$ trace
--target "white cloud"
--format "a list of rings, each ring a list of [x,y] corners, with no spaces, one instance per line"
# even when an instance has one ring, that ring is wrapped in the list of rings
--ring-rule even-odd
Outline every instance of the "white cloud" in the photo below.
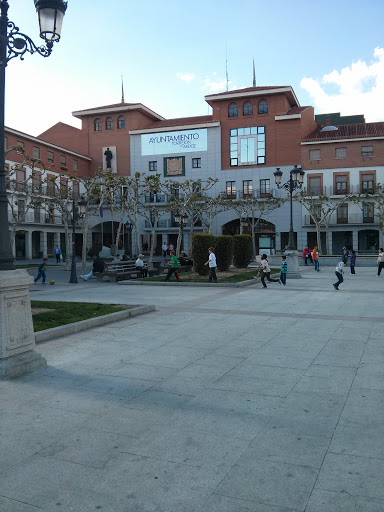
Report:
[[[191,82],[195,77],[195,75],[191,73],[184,73],[186,74],[181,73],[177,73],[177,77],[181,80],[187,83]]]
[[[307,91],[314,104],[316,111],[320,113],[335,112],[341,112],[341,115],[364,114],[367,122],[384,121],[384,48],[377,47],[374,51],[374,59],[369,63],[360,60],[354,63],[350,67],[346,67],[339,71],[335,70],[328,74],[324,75],[321,79],[305,78],[301,80],[300,86]],[[335,94],[327,93],[326,89],[327,85],[332,85],[337,87],[339,92]]]
[[[206,77],[203,81],[203,85],[201,86],[201,90],[208,94],[212,93],[225,92],[227,88],[227,79],[223,78],[217,76],[217,73],[213,73],[213,77]],[[228,90],[234,90],[239,88],[231,83],[231,79],[228,82]]]

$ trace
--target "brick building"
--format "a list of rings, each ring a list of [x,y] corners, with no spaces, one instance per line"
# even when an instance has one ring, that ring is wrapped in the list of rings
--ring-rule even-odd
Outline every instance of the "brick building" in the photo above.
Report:
[[[112,154],[111,168],[117,175],[129,175],[137,171],[149,174],[160,173],[163,178],[177,180],[214,178],[219,180],[209,194],[225,193],[228,198],[279,196],[286,194],[275,186],[273,174],[278,166],[283,172],[283,182],[288,178],[292,165],[300,165],[305,172],[305,187],[311,193],[325,193],[338,200],[344,194],[363,191],[374,192],[377,183],[384,183],[384,123],[365,123],[362,116],[341,117],[337,114],[324,115],[321,119],[327,130],[316,122],[313,107],[300,105],[291,86],[269,86],[248,88],[205,96],[213,111],[209,115],[167,120],[140,103],[123,103],[78,111],[72,114],[83,122],[81,130],[59,122],[35,139],[25,135],[25,143],[40,145],[42,153],[56,147],[55,154],[66,157],[67,169],[58,169],[59,173],[71,172],[71,162],[76,159],[86,173],[93,174],[98,167],[106,167],[104,154],[108,147]],[[332,218],[329,227],[330,252],[338,254],[343,245],[362,251],[373,251],[383,244],[378,222],[368,205],[341,204]],[[289,203],[269,214],[257,238],[264,252],[280,250],[287,244],[289,225]],[[294,202],[294,226],[299,250],[308,243],[313,246],[315,242],[315,228],[302,206]],[[238,233],[240,220],[234,211],[226,211],[214,218],[213,233]],[[158,250],[163,241],[176,242],[177,228],[170,214],[159,226],[157,242]],[[93,239],[102,231],[107,232],[112,219],[107,216],[102,219],[94,218],[92,223]],[[144,219],[140,219],[140,232],[141,246],[149,242],[149,228]],[[184,246],[188,252],[190,241],[187,229]],[[341,122],[336,126],[325,126],[336,120]],[[86,245],[92,244],[91,235]]]

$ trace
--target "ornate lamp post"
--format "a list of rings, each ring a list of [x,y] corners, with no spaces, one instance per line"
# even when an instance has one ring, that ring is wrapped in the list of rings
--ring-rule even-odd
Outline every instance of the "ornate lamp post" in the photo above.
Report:
[[[305,172],[295,164],[294,167],[290,172],[290,176],[288,181],[284,183],[281,183],[283,173],[278,167],[274,174],[276,184],[279,189],[283,188],[288,191],[290,199],[290,225],[288,245],[287,249],[285,252],[288,262],[288,277],[294,277],[298,278],[302,276],[300,275],[298,262],[296,242],[295,241],[293,227],[293,192],[297,189],[301,189],[304,181]]]
[[[53,43],[60,40],[62,22],[68,4],[62,0],[33,0],[38,14],[40,29],[40,37],[45,41],[45,46],[38,46],[26,35],[20,32],[18,27],[8,19],[9,4],[7,0],[0,0],[0,142],[1,146],[0,155],[0,379],[11,378],[34,370],[46,364],[46,360],[34,351],[35,342],[30,304],[29,289],[32,279],[25,270],[16,270],[10,240],[8,222],[8,204],[5,180],[4,123],[5,89],[5,70],[8,63],[12,58],[19,57],[22,61],[26,53],[37,53],[44,57],[48,57],[52,53]]]
[[[76,235],[75,231],[76,223],[78,219],[84,216],[87,210],[88,203],[82,195],[80,199],[77,203],[77,209],[76,206],[76,200],[77,199],[73,198],[72,219],[72,253],[71,274],[69,283],[78,283],[76,271],[76,265],[75,242],[75,235]]]

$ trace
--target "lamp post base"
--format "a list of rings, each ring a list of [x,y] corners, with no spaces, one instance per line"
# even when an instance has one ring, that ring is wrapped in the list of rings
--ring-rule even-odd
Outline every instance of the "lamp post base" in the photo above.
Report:
[[[39,353],[35,352],[35,338],[33,326],[29,292],[29,286],[34,279],[29,275],[25,269],[15,269],[17,270],[0,271],[0,380],[7,379],[23,375],[46,365],[46,361]]]
[[[288,266],[287,278],[292,279],[297,279],[302,278],[299,268],[298,256],[298,252],[295,250],[286,250],[284,253],[287,259],[287,268]]]

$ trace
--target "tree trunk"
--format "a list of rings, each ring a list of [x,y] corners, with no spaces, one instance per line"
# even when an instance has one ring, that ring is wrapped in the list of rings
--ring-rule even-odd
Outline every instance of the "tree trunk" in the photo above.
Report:
[[[63,216],[64,225],[65,233],[65,238],[66,258],[66,262],[65,260],[66,266],[66,270],[70,270],[71,265],[70,256],[70,248],[69,231],[68,218],[65,216]]]
[[[139,253],[140,254],[139,234],[138,231],[138,213],[136,208],[135,215],[135,245],[136,255],[137,257]]]
[[[82,255],[82,275],[86,275],[87,252],[87,239],[89,220],[89,215],[87,211],[84,218],[83,232]]]
[[[321,241],[320,224],[318,223],[316,223],[317,242],[319,256],[320,255],[322,254],[321,245]]]
[[[256,257],[256,242],[255,231],[255,227],[254,216],[252,216],[251,228],[252,230],[252,239],[253,255],[254,260]]]
[[[179,231],[177,240],[176,253],[176,257],[178,258],[180,257],[180,253],[182,237],[182,227],[180,223],[179,227]]]
[[[114,246],[115,244],[115,254],[117,254],[119,250],[119,242],[121,230],[124,218],[123,220],[123,217],[120,221],[117,231]]]
[[[154,223],[151,227],[151,234],[150,253],[148,263],[148,264],[152,264],[153,258],[154,249],[156,241],[156,233],[157,221],[155,225]]]

